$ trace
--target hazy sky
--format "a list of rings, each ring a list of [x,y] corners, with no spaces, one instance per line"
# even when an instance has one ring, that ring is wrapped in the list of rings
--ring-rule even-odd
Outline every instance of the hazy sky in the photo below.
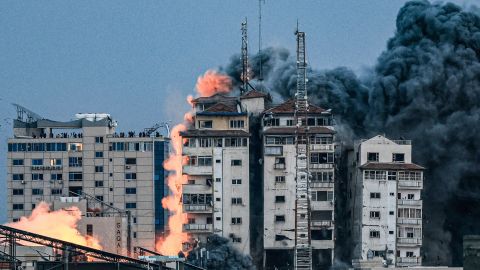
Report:
[[[13,102],[21,104],[47,118],[55,120],[69,120],[77,112],[108,112],[118,121],[120,130],[139,130],[165,120],[177,120],[187,108],[184,97],[193,91],[196,78],[210,68],[216,68],[227,63],[231,56],[240,52],[241,40],[240,23],[247,16],[249,25],[249,48],[252,53],[258,51],[258,0],[214,0],[90,1],[36,1],[1,0],[0,5],[0,127],[1,142],[0,151],[1,171],[5,170],[5,145],[11,129],[9,124],[15,116],[13,108],[7,104]],[[319,69],[346,66],[358,71],[373,65],[378,55],[384,50],[386,42],[394,33],[396,14],[405,1],[377,0],[360,1],[320,0],[266,0],[263,6],[263,46],[281,46],[293,50],[295,46],[294,30],[298,18],[301,30],[307,32],[307,57],[310,65]],[[478,1],[453,1],[461,5],[470,5]],[[0,221],[4,220],[5,212],[0,208]],[[4,171],[0,175],[4,186]]]

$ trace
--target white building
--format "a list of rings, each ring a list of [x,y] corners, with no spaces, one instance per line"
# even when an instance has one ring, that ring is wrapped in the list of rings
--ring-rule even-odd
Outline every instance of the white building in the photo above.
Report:
[[[254,113],[263,110],[265,94],[255,91],[251,91],[240,97],[230,97],[218,94],[208,97],[201,97],[193,100],[194,118],[194,125],[180,134],[184,139],[183,155],[188,159],[187,164],[183,166],[183,174],[188,176],[188,183],[183,186],[183,210],[187,213],[188,223],[184,225],[184,231],[190,234],[192,242],[199,241],[204,244],[208,236],[213,233],[230,239],[235,247],[240,251],[246,254],[250,254],[250,222],[249,167],[250,163],[249,156],[249,120],[247,108]]]
[[[296,162],[297,152],[295,142],[295,137],[297,129],[294,123],[294,100],[290,100],[263,112],[263,140],[264,152],[263,161],[264,183],[264,269],[293,269],[296,219]],[[332,117],[331,112],[310,104],[307,121],[308,129],[300,131],[301,138],[298,144],[306,144],[308,139],[309,147],[307,151],[310,180],[308,188],[310,192],[310,228],[308,236],[311,240],[313,269],[329,269],[333,259],[333,254],[335,234],[334,224],[334,201],[335,157],[334,136],[335,132],[332,126]]]
[[[421,265],[421,258],[420,251],[422,243],[422,206],[421,193],[423,185],[423,167],[412,163],[412,149],[411,142],[405,140],[397,141],[388,139],[379,135],[370,139],[356,142],[353,151],[349,153],[348,199],[349,203],[349,236],[351,240],[352,256],[352,263],[355,268],[370,264],[375,261],[390,267],[416,266]]]
[[[168,152],[168,140],[160,136],[148,136],[131,133],[115,133],[116,122],[107,114],[78,114],[76,120],[61,122],[44,119],[24,109],[14,122],[14,137],[8,140],[7,186],[8,190],[8,221],[17,221],[20,217],[30,215],[36,204],[42,201],[53,203],[61,198],[87,194],[98,200],[123,211],[130,211],[131,215],[130,235],[123,237],[122,241],[129,241],[130,252],[136,245],[153,250],[155,246],[155,239],[162,236],[166,222],[166,217],[160,201],[167,193],[164,170],[162,164]],[[81,226],[91,225],[96,222],[100,224],[106,220],[103,216],[102,221],[82,222]],[[113,241],[109,241],[105,237],[118,237],[109,233],[104,237],[108,247]],[[94,228],[94,234],[101,235],[103,230]],[[91,228],[81,227],[80,231],[88,232]],[[109,227],[115,228],[117,221]]]

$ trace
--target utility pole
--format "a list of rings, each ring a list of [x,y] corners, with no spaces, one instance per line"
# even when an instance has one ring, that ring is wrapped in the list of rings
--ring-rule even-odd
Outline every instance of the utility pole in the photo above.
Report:
[[[298,31],[298,25],[296,33],[297,38],[297,88],[295,96],[296,148],[296,194],[295,245],[295,256],[294,260],[295,266],[294,270],[312,270],[312,254],[310,230],[310,205],[309,182],[309,139],[307,121],[308,109],[308,100],[306,84],[307,83],[306,72],[305,39],[305,33]]]
[[[243,83],[243,87],[240,89],[241,93],[241,95],[247,92],[248,87],[249,83],[249,73],[248,52],[248,47],[247,26],[247,20],[245,17],[245,21],[241,23],[242,41],[241,54],[242,66],[242,70],[241,79]]]

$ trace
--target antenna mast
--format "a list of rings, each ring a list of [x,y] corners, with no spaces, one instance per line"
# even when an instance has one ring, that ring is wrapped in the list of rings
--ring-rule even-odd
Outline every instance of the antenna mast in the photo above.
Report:
[[[312,253],[310,231],[310,207],[309,184],[309,139],[307,123],[308,105],[306,83],[307,85],[306,70],[305,41],[305,33],[298,31],[298,24],[296,33],[297,39],[297,88],[295,96],[296,143],[296,148],[297,152],[296,161],[296,208],[295,241],[295,270],[312,270]]]
[[[243,87],[240,89],[241,95],[247,91],[249,83],[249,74],[248,53],[248,47],[247,26],[247,18],[245,18],[245,21],[241,23],[242,41],[241,54],[242,60],[242,70],[241,79],[243,83]]]
[[[262,2],[264,5],[265,1],[266,0],[259,0],[259,41],[259,49],[258,53],[259,57],[259,73],[258,80],[261,81],[263,80],[263,74],[262,57],[261,53],[262,49],[262,23],[261,25],[262,17]]]

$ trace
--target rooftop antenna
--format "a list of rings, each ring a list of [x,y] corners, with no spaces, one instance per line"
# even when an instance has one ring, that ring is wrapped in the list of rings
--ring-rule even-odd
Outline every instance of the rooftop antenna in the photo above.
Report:
[[[259,0],[259,49],[258,53],[259,57],[259,74],[258,79],[259,81],[263,81],[263,73],[262,58],[261,54],[262,50],[262,22],[261,24],[262,18],[262,4],[265,4],[265,0]]]
[[[243,87],[240,90],[242,96],[247,91],[249,83],[249,75],[248,52],[248,46],[247,25],[247,18],[245,18],[245,21],[241,23],[242,41],[241,54],[242,66],[242,70],[241,79],[243,83]]]
[[[28,109],[18,104],[14,103],[11,104],[16,108],[17,114],[17,120],[20,121],[27,123],[31,123],[44,119],[44,118]]]

